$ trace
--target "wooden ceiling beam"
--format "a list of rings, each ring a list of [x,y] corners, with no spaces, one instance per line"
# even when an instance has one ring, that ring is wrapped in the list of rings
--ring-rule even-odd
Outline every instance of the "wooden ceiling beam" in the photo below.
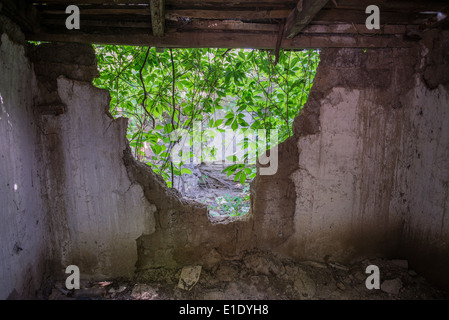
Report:
[[[285,19],[291,11],[285,9],[265,10],[247,10],[249,9],[241,10],[213,10],[191,9],[166,9],[166,19],[176,21],[181,18],[198,19],[213,19],[222,20],[226,19],[243,20],[257,20],[280,19]]]
[[[292,38],[301,32],[313,19],[320,10],[327,4],[329,0],[299,0],[297,6],[292,10],[287,19],[284,33],[287,38]]]
[[[145,32],[139,32],[132,33],[125,30],[121,32],[114,30],[109,34],[86,33],[81,31],[62,32],[58,33],[44,32],[33,34],[27,34],[27,40],[44,41],[75,42],[80,43],[107,44],[163,47],[182,48],[243,48],[266,49],[275,49],[278,36],[277,33],[262,33],[258,34],[246,32],[237,33],[221,32],[166,32],[164,37],[157,37]],[[368,48],[409,47],[415,44],[404,41],[400,35],[366,36],[355,34],[301,34],[294,38],[290,39],[282,39],[281,48],[288,49],[320,48],[331,47]]]
[[[151,0],[150,5],[152,26],[153,36],[160,37],[164,36],[165,30],[165,0]]]

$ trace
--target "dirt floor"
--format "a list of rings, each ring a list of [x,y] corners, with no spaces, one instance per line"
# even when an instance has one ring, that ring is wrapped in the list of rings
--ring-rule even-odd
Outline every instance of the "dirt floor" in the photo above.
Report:
[[[347,266],[333,263],[324,264],[310,261],[297,262],[268,253],[267,252],[248,252],[240,258],[222,261],[212,266],[206,267],[197,266],[191,270],[197,271],[198,280],[186,277],[185,271],[189,268],[167,269],[149,269],[138,273],[133,280],[111,279],[107,281],[81,281],[81,289],[68,291],[63,281],[55,282],[45,299],[54,300],[310,300],[418,300],[449,299],[449,293],[432,286],[421,276],[409,268],[407,260],[389,260],[381,259],[365,260]],[[371,275],[364,272],[369,264],[379,266],[381,289],[368,290],[365,285],[365,280]]]

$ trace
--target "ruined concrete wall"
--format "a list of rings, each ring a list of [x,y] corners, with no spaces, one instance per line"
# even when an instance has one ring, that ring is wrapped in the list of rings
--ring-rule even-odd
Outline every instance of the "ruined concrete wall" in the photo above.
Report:
[[[49,227],[51,231],[51,247],[55,274],[61,275],[66,266],[73,264],[78,266],[84,277],[132,276],[135,270],[163,267],[175,267],[193,263],[208,264],[224,257],[235,255],[254,244],[249,240],[252,235],[251,217],[229,224],[210,218],[204,205],[183,201],[176,191],[170,189],[148,166],[133,159],[126,139],[127,119],[112,119],[108,111],[110,98],[107,91],[95,88],[91,83],[97,73],[95,56],[91,46],[68,44],[43,44],[29,51],[39,83],[40,94],[36,105],[40,113],[40,124],[43,131],[40,141],[40,147],[44,152],[43,167],[46,173],[45,180],[48,192]]]
[[[427,33],[423,39],[420,63],[421,76],[418,76],[416,87],[404,96],[404,103],[408,106],[407,121],[403,128],[401,147],[402,152],[397,175],[397,191],[402,197],[402,210],[404,214],[404,227],[400,250],[409,260],[413,267],[435,283],[449,288],[449,277],[447,273],[449,265],[449,219],[448,215],[449,201],[449,48],[449,31],[439,34],[434,31]]]
[[[110,97],[107,91],[95,88],[91,82],[97,74],[95,53],[91,46],[80,45],[42,44],[30,52],[38,79],[41,92],[38,106],[41,111],[41,125],[43,132],[40,143],[45,155],[43,166],[46,170],[46,180],[48,192],[48,200],[49,226],[51,230],[53,255],[56,274],[62,274],[67,266],[73,264],[78,266],[83,277],[91,277],[132,276],[137,258],[136,239],[143,234],[151,234],[155,227],[153,214],[156,208],[145,199],[141,187],[129,180],[122,158],[126,145],[127,119],[115,119],[108,113]]]
[[[40,108],[47,111],[42,117],[42,127],[46,129],[42,140],[42,148],[45,153],[51,202],[49,210],[53,214],[51,221],[55,261],[60,263],[59,271],[71,264],[78,265],[85,277],[132,276],[136,266],[138,270],[161,267],[173,267],[194,263],[208,263],[224,256],[233,256],[253,242],[247,241],[251,234],[248,230],[251,226],[250,222],[244,221],[227,224],[209,220],[206,207],[181,200],[176,191],[167,188],[166,184],[148,166],[133,159],[126,140],[127,119],[113,119],[109,113],[109,92],[94,87],[91,83],[97,72],[95,55],[91,46],[46,44],[38,47],[31,53],[41,90]],[[47,112],[53,108],[55,113]]]
[[[154,212],[157,208],[146,200],[141,186],[130,181],[123,160],[123,154],[127,144],[126,137],[127,119],[113,119],[108,112],[110,98],[108,92],[94,87],[90,82],[98,74],[93,47],[84,45],[43,44],[37,47],[26,45],[23,34],[3,16],[1,20],[0,73],[0,160],[0,217],[2,221],[0,225],[1,262],[0,275],[0,298],[34,298],[38,289],[48,280],[65,277],[65,269],[70,263],[78,266],[83,277],[93,277],[133,276],[137,259],[137,239],[144,234],[149,235],[155,231]],[[7,37],[5,29],[16,42],[12,41]]]
[[[445,125],[449,120],[447,80],[448,68],[448,48],[444,41],[439,41],[437,33],[429,33],[417,47],[405,49],[332,49],[322,50],[321,61],[308,102],[295,122],[295,139],[281,143],[279,159],[294,156],[296,148],[298,155],[290,165],[291,174],[287,175],[288,169],[281,171],[272,179],[266,176],[255,181],[253,191],[258,197],[267,193],[265,199],[254,202],[256,210],[255,225],[262,225],[261,233],[270,236],[258,238],[259,244],[285,254],[299,259],[325,261],[330,260],[346,262],[368,256],[384,256],[409,258],[416,268],[428,274],[448,266],[449,251],[447,247],[448,233],[446,210],[448,202],[449,134]],[[281,232],[288,225],[292,225],[293,231],[286,236]],[[295,185],[294,197],[285,186],[290,183]],[[287,213],[283,210],[276,211],[276,207],[283,208],[293,206],[294,210]],[[278,189],[278,181],[281,176],[288,180]],[[440,39],[447,39],[447,35],[440,34]],[[280,236],[273,240],[276,231]],[[281,222],[273,217],[283,217]]]
[[[37,86],[32,67],[25,55],[24,46],[12,40],[23,41],[23,34],[4,18],[0,17],[0,173],[0,299],[13,298],[34,298],[44,278],[47,262],[47,243],[49,239],[46,226],[46,214],[41,196],[43,189],[40,177],[41,172],[39,164],[41,157],[37,144],[39,134],[39,129],[34,119],[33,100],[37,95]]]
[[[417,49],[380,49],[363,51],[359,49],[330,49],[323,51],[321,64],[307,108],[316,110],[311,118],[319,118],[318,130],[310,130],[301,118],[296,122],[297,127],[299,158],[299,169],[290,176],[296,187],[296,213],[294,218],[295,234],[285,245],[286,249],[301,258],[317,260],[349,260],[364,255],[390,255],[396,250],[401,234],[402,223],[400,213],[390,210],[394,187],[395,172],[399,154],[399,146],[405,107],[399,98],[412,87],[416,61]]]
[[[14,43],[2,34],[0,50],[0,139],[0,205],[1,281],[0,299],[15,291],[17,296],[32,296],[46,275],[63,276],[65,267],[71,264],[78,265],[84,277],[132,276],[134,272],[159,267],[175,267],[196,263],[206,266],[256,247],[281,253],[301,260],[348,261],[365,256],[390,256],[407,258],[423,273],[447,268],[449,226],[447,215],[449,174],[448,105],[447,70],[447,47],[432,34],[413,49],[328,49],[322,51],[321,62],[308,103],[295,121],[295,135],[279,146],[279,170],[275,176],[258,176],[252,184],[251,213],[243,219],[218,220],[208,216],[205,206],[184,201],[145,165],[134,160],[126,143],[126,119],[113,119],[109,113],[109,93],[92,86],[91,81],[97,74],[93,49],[83,45],[46,44],[29,50],[30,63],[23,46]]]
[[[36,282],[35,288],[40,287],[42,277],[65,278],[65,267],[72,264],[79,266],[83,278],[102,278],[120,276],[132,277],[135,271],[161,266],[174,267],[191,263],[213,263],[224,257],[233,256],[253,245],[251,215],[247,219],[228,224],[216,219],[211,221],[204,206],[184,201],[144,164],[136,162],[130,154],[126,139],[127,119],[112,119],[108,111],[110,99],[109,92],[94,87],[91,80],[98,75],[94,50],[90,45],[64,44],[44,44],[37,46],[12,45],[6,38],[2,47],[2,131],[1,152],[6,161],[2,161],[2,190],[0,203],[7,204],[7,209],[2,211],[2,218],[8,222],[2,225],[2,296],[7,295],[15,288],[22,291],[22,282]],[[24,277],[24,272],[33,272],[29,277]],[[23,217],[25,210],[31,211]],[[31,262],[35,263],[38,267],[32,267]]]
[[[135,161],[129,148],[124,153],[124,161],[131,181],[143,187],[145,197],[158,208],[155,213],[155,232],[151,234],[144,234],[138,240],[139,259],[137,263],[138,272],[149,268],[168,267],[177,267],[192,264],[201,264],[206,266],[215,263],[221,259],[233,257],[254,246],[253,238],[254,234],[253,216],[249,214],[243,218],[230,217],[224,221],[219,218],[210,216],[205,205],[183,200],[175,189],[168,189],[162,178],[156,175],[148,165]]]

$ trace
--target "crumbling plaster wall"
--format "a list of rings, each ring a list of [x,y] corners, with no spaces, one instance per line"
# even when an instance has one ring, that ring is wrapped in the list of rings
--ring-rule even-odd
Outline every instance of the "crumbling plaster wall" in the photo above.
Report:
[[[91,82],[98,73],[96,66],[96,57],[93,48],[88,45],[43,44],[37,47],[26,44],[22,32],[6,18],[0,17],[1,42],[0,47],[0,216],[0,265],[0,299],[11,298],[35,298],[37,294],[44,294],[39,289],[52,279],[66,277],[65,268],[72,264],[77,265],[84,279],[91,276],[96,278],[133,275],[137,258],[137,248],[136,239],[143,234],[150,234],[155,231],[154,218],[155,206],[148,202],[143,193],[142,187],[130,181],[123,160],[123,152],[126,148],[127,119],[113,119],[109,113],[109,92],[94,87]]]
[[[45,169],[48,194],[49,227],[52,235],[53,258],[55,262],[56,274],[60,274],[69,265],[73,264],[78,266],[83,277],[95,276],[97,278],[117,276],[132,276],[137,258],[136,239],[143,234],[152,234],[155,230],[154,214],[156,207],[145,199],[141,186],[129,180],[123,161],[123,151],[127,148],[126,136],[127,120],[122,118],[114,119],[109,113],[110,93],[92,86],[92,79],[98,75],[95,53],[91,46],[72,44],[43,44],[29,51],[39,83],[40,95],[35,108],[40,111],[41,145],[45,155],[42,165]]]
[[[0,177],[0,299],[23,297],[33,297],[43,281],[47,263],[46,246],[49,239],[46,226],[46,214],[41,196],[42,188],[39,163],[41,155],[36,147],[38,140],[39,130],[34,119],[33,108],[33,99],[37,94],[36,80],[31,65],[25,55],[25,51],[23,46],[11,40],[24,41],[20,31],[6,20],[0,19]]]
[[[448,278],[441,280],[449,264],[449,230],[447,218],[449,167],[449,124],[448,55],[448,32],[428,31],[419,45],[401,49],[323,49],[320,64],[308,102],[295,122],[295,140],[288,140],[279,146],[280,161],[297,153],[295,160],[274,177],[257,177],[252,189],[257,199],[262,194],[267,194],[264,200],[256,201],[252,207],[257,216],[255,224],[266,237],[258,237],[258,245],[299,259],[325,261],[331,260],[345,262],[371,256],[401,257],[409,259],[412,266],[430,277],[437,275],[439,283],[449,287]],[[275,191],[279,181],[284,181],[280,190]],[[282,232],[288,225],[292,226],[289,233]],[[291,209],[276,211],[276,207]],[[290,194],[294,185],[294,196]]]
[[[223,222],[208,216],[205,206],[184,201],[145,165],[134,160],[126,141],[126,119],[112,119],[108,112],[110,96],[90,83],[97,74],[94,52],[89,45],[45,44],[28,51],[30,63],[23,46],[12,42],[2,34],[0,94],[2,94],[0,128],[1,174],[0,179],[1,226],[1,297],[6,297],[15,290],[19,296],[31,296],[47,274],[63,276],[65,267],[70,264],[79,265],[82,275],[94,277],[129,276],[146,268],[173,267],[194,263],[207,265],[257,247],[301,259],[348,261],[362,256],[379,255],[400,255],[430,271],[428,261],[441,268],[447,267],[449,228],[447,220],[448,180],[448,108],[447,71],[447,49],[444,41],[438,42],[435,34],[429,34],[420,45],[405,49],[327,49],[322,51],[321,62],[308,103],[295,121],[295,135],[279,146],[279,170],[275,176],[258,176],[252,184],[251,212],[245,219]],[[14,33],[13,39],[21,38],[20,33]]]
[[[44,126],[58,133],[59,142],[50,141],[43,149],[52,150],[53,144],[57,146],[46,167],[57,161],[61,172],[50,180],[56,181],[54,199],[61,199],[60,212],[69,231],[62,239],[69,244],[55,251],[63,253],[61,261],[79,264],[86,273],[95,275],[129,273],[137,260],[137,270],[162,267],[173,267],[194,263],[208,265],[220,259],[234,256],[254,247],[275,251],[299,259],[346,262],[368,256],[387,256],[408,258],[418,266],[420,261],[426,261],[422,253],[413,257],[413,242],[422,244],[422,252],[439,248],[434,262],[446,267],[448,229],[446,220],[448,153],[447,135],[443,124],[447,122],[447,73],[439,71],[447,68],[445,42],[436,40],[439,34],[429,32],[420,44],[401,49],[327,49],[322,51],[321,62],[308,103],[295,122],[295,135],[279,146],[279,170],[275,176],[258,176],[252,185],[252,211],[245,219],[224,223],[209,217],[204,206],[184,201],[146,166],[133,160],[125,139],[126,121],[111,119],[107,112],[108,94],[89,85],[88,80],[57,78],[57,93],[65,112],[58,116],[48,116]],[[69,59],[65,59],[65,64],[80,65]]]

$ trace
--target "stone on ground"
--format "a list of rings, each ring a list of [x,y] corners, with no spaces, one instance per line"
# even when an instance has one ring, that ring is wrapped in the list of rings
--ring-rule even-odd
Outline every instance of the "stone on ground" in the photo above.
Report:
[[[179,288],[189,291],[192,289],[199,280],[202,268],[201,266],[187,266],[182,269],[181,274],[178,285]]]
[[[382,282],[381,286],[381,290],[387,293],[393,294],[397,295],[402,287],[403,286],[402,281],[398,278],[397,278],[390,280],[386,280]]]

